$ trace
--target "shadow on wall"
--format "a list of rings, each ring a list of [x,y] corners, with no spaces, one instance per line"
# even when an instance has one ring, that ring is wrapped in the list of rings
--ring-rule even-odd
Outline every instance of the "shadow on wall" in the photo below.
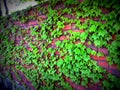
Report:
[[[3,4],[6,11],[7,12],[5,12],[7,16],[8,14],[8,9],[7,5],[6,0],[2,0],[0,3],[0,16],[2,16],[2,6]]]
[[[29,0],[23,3],[22,0],[1,0],[0,3],[0,16],[4,16],[12,13],[13,12],[18,11],[24,9],[25,9],[30,6],[34,6],[38,4],[37,3],[35,0]]]
[[[6,79],[1,77],[0,78],[0,90],[26,90],[25,87],[16,83],[12,83],[12,81],[7,78]]]

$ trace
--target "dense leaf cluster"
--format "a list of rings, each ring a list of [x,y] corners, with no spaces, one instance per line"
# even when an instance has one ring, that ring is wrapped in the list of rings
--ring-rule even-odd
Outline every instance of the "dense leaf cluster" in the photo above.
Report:
[[[64,1],[64,3],[57,0],[53,2],[55,0],[51,0],[48,2],[52,3],[46,8],[38,6],[33,9],[34,11],[38,11],[39,14],[43,13],[47,15],[47,19],[40,22],[38,26],[30,27],[30,33],[27,32],[27,30],[22,29],[12,23],[19,20],[23,23],[27,23],[31,20],[42,20],[42,18],[37,18],[36,12],[31,15],[28,15],[31,8],[21,12],[17,12],[13,13],[10,17],[5,17],[1,18],[0,33],[0,66],[4,68],[4,67],[8,66],[12,67],[7,72],[6,77],[11,78],[10,70],[14,70],[14,66],[17,70],[21,70],[32,83],[36,89],[44,90],[45,89],[49,90],[58,89],[55,85],[56,82],[60,87],[61,85],[61,90],[66,88],[69,89],[73,89],[68,83],[64,81],[63,77],[64,75],[69,78],[74,82],[83,86],[88,87],[88,84],[94,84],[100,82],[98,81],[103,81],[102,85],[104,89],[109,90],[113,90],[113,88],[119,89],[120,79],[113,75],[107,73],[105,69],[97,65],[96,61],[92,60],[90,57],[91,53],[93,55],[103,56],[104,54],[91,49],[85,46],[85,42],[89,40],[89,44],[93,43],[98,47],[106,47],[109,51],[109,55],[108,60],[111,64],[115,63],[120,67],[120,55],[119,51],[120,47],[119,42],[120,44],[120,37],[119,33],[120,29],[119,25],[120,17],[119,19],[120,9],[118,6],[117,0],[112,1],[107,3],[107,1],[103,2],[96,0],[92,3],[91,0],[86,0],[79,4],[77,0],[74,3],[73,0],[68,0]],[[72,24],[75,23],[75,28],[85,31],[83,33],[75,32],[72,30],[65,31],[63,30],[66,24]],[[65,36],[70,40],[55,41],[56,47],[51,47],[51,43],[57,38],[62,37],[60,36]],[[104,14],[101,9],[102,7],[108,8],[112,7],[114,9],[107,14]],[[58,2],[63,4],[65,8],[54,9],[53,6],[57,5]],[[76,15],[76,18],[68,18],[63,15],[68,14],[72,16]],[[33,67],[28,69],[25,68],[24,65],[33,65]],[[116,39],[112,42],[112,35],[116,35]],[[81,22],[80,18],[86,18],[85,22]],[[99,20],[93,20],[94,17],[100,17]],[[74,43],[77,41],[81,42],[77,44]],[[108,44],[109,40],[113,43]],[[101,23],[106,20],[105,24]],[[22,39],[15,40],[17,38],[22,38]],[[56,54],[57,51],[61,54]],[[19,74],[17,78],[20,78]]]

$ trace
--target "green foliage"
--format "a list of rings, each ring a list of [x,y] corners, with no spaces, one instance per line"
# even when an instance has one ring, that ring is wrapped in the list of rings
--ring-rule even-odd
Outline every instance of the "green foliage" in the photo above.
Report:
[[[85,46],[85,42],[89,40],[88,44],[90,45],[95,44],[96,47],[104,47],[108,48],[109,52],[108,62],[111,64],[117,64],[120,69],[120,61],[119,57],[120,55],[119,51],[120,47],[120,37],[119,33],[120,27],[119,23],[117,19],[119,14],[119,9],[118,4],[115,4],[116,0],[109,2],[105,1],[103,2],[96,0],[92,3],[91,0],[86,0],[78,5],[78,0],[74,1],[72,0],[68,0],[64,1],[64,5],[69,6],[68,8],[61,9],[62,8],[57,9],[53,9],[60,0],[49,0],[49,6],[47,9],[43,7],[37,7],[36,10],[44,10],[45,14],[47,14],[47,19],[38,26],[33,27],[29,28],[30,32],[31,33],[27,33],[26,30],[20,29],[12,23],[8,21],[6,17],[3,17],[0,22],[1,22],[0,29],[0,67],[4,67],[8,66],[13,68],[14,64],[16,69],[21,70],[32,83],[36,89],[44,89],[48,90],[59,89],[53,84],[56,82],[61,86],[67,89],[72,90],[72,88],[68,83],[63,80],[63,75],[70,79],[77,84],[87,87],[88,83],[93,84],[98,83],[100,80],[103,80],[103,87],[106,90],[111,90],[115,88],[119,89],[120,80],[115,76],[107,73],[105,69],[97,65],[97,62],[91,59],[90,55],[104,56],[104,54],[91,49]],[[28,15],[27,18],[25,11],[19,14],[18,16],[17,12],[13,13],[11,18],[14,22],[19,20],[23,23],[27,23],[27,21],[32,20],[36,20],[36,13],[32,16]],[[65,31],[63,30],[66,24],[70,25],[75,24],[75,28],[86,31],[81,33],[79,32],[74,32],[73,30]],[[101,9],[100,11],[101,6],[108,8],[112,6],[115,10],[111,11],[109,14],[103,14]],[[16,41],[15,41],[18,36],[22,37],[21,43],[15,46]],[[75,14],[77,15],[75,19],[64,17],[65,14],[70,14],[71,16]],[[70,40],[59,41],[59,37],[63,36],[64,34]],[[112,43],[108,44],[114,34],[116,34],[116,40],[112,41]],[[100,20],[91,20],[92,18],[100,16]],[[46,84],[39,87],[40,82],[46,82]],[[103,20],[109,21],[104,24],[99,21]],[[84,23],[79,19],[81,18],[86,19]],[[107,75],[106,81],[102,79],[106,78],[102,75]],[[10,76],[9,72],[7,72],[6,75]],[[50,44],[54,41],[55,45]],[[69,7],[73,5],[73,8],[69,8]],[[57,50],[60,54],[56,54]],[[19,75],[16,76],[20,79]],[[108,2],[111,5],[107,5]],[[23,45],[26,44],[28,45]]]

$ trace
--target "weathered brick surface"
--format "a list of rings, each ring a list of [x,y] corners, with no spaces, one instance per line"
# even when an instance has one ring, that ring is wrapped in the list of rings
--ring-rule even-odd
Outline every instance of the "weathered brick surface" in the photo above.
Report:
[[[98,65],[105,68],[108,68],[109,64],[108,66],[108,62],[104,61],[100,61],[99,60]]]
[[[33,25],[38,25],[38,21],[30,21],[32,22],[28,22],[28,25],[32,26]]]
[[[110,67],[108,68],[113,69],[118,69],[118,68],[117,64],[113,64],[108,66]]]
[[[98,56],[90,55],[91,58],[97,61],[98,65],[106,69],[107,71],[108,69],[108,72],[119,77],[120,77],[120,71],[118,69],[117,65],[113,64],[115,65],[109,65],[107,61],[106,62],[106,57],[108,56],[100,56],[100,57]],[[30,21],[26,23],[22,23],[21,21],[16,21],[13,23],[19,26],[24,29],[27,29],[31,27],[31,26],[35,26],[38,25],[39,22],[43,22],[46,18],[47,20],[47,16],[45,15],[39,15],[38,14],[37,19],[39,18],[41,20],[36,21],[38,20],[34,21]],[[78,85],[74,83],[68,78],[64,79],[76,90],[102,90],[101,84],[99,84],[99,83],[92,87],[86,88],[85,88],[82,86]],[[81,33],[85,31],[83,30],[78,30],[80,29],[76,27],[74,23],[72,24],[66,24],[64,28],[62,29],[67,32],[69,30],[73,30],[73,32],[77,32]],[[85,42],[84,46],[85,44],[87,47],[92,49],[96,51],[104,53],[106,55],[108,55],[108,50],[105,48],[98,48],[94,45],[92,44],[88,44],[88,42]],[[65,36],[61,36],[61,37],[54,39],[50,45],[50,47],[55,48],[56,48],[56,41],[61,40],[61,41],[63,40],[67,40],[65,39],[69,40],[70,39]],[[31,90],[34,90],[34,88],[28,80],[19,72],[18,72],[24,80],[23,79],[24,83],[25,83],[33,89]],[[75,15],[65,14],[62,16],[69,18],[76,18],[76,16]],[[110,12],[109,10],[102,8],[101,7],[102,13],[106,14]],[[57,9],[63,7],[61,8],[65,8],[66,7],[62,4],[59,5],[55,7]],[[81,18],[79,19],[81,23],[84,23],[87,18]],[[93,20],[98,21],[100,20],[100,17],[96,17],[92,18]],[[16,78],[15,73],[12,72],[12,77],[17,80],[17,76]],[[27,47],[29,46],[25,44],[27,49],[28,50],[32,51],[33,49],[29,47]],[[22,65],[26,68],[30,68],[33,66],[26,65]],[[115,40],[116,39],[116,35],[113,35],[112,38],[112,40]],[[55,54],[58,55],[61,53],[57,51],[56,50]],[[107,22],[104,20],[100,21],[104,24]],[[27,34],[30,34],[31,33],[30,30],[27,30]],[[75,44],[81,43],[80,41],[76,41]],[[21,39],[17,38],[16,37],[16,41],[18,41]],[[80,0],[78,1],[82,2],[85,0]],[[63,57],[60,58],[64,59],[64,55]],[[45,7],[48,6],[47,3]],[[57,12],[60,14],[62,13]],[[19,46],[18,42],[17,43]]]
[[[71,15],[69,14],[64,14],[63,16],[67,18],[71,18]]]
[[[41,19],[46,19],[48,17],[45,15],[40,15],[39,17],[43,18]]]
[[[101,8],[102,13],[107,14],[110,12],[109,10],[105,8]]]
[[[59,38],[60,41],[65,40],[66,40],[70,39],[65,36],[62,36],[60,37]]]
[[[83,30],[73,30],[73,32],[77,32],[82,33],[85,31]]]
[[[108,72],[118,77],[120,77],[120,70],[116,69],[109,69]]]
[[[87,43],[88,46],[86,47],[88,47],[96,51],[97,51],[97,47],[93,45],[88,45]]]
[[[71,30],[71,25],[65,25],[64,29],[62,30]]]
[[[98,56],[90,55],[91,58],[95,60],[106,60],[106,56]]]
[[[80,20],[83,24],[84,23],[86,19],[84,18],[80,18]]]
[[[115,40],[116,39],[116,35],[112,35],[112,40]]]
[[[85,90],[97,90],[97,86],[96,85],[90,88],[86,88]]]
[[[98,51],[103,53],[107,55],[108,55],[108,49],[106,48],[98,48]]]
[[[73,30],[78,30],[80,28],[77,28],[75,23],[72,23],[71,28]]]

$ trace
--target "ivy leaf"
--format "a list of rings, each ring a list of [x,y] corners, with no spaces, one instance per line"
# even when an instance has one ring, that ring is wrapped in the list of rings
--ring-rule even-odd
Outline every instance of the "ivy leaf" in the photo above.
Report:
[[[64,28],[64,23],[59,21],[57,23],[58,28]]]
[[[102,40],[95,40],[94,43],[96,46],[101,47],[102,45]]]
[[[86,32],[84,32],[80,35],[80,39],[82,43],[84,43],[88,36],[88,33]]]
[[[60,46],[61,45],[61,41],[57,41],[56,44],[56,46]]]
[[[47,34],[46,36],[45,34],[41,36],[45,41],[47,38]]]
[[[88,81],[82,81],[81,84],[82,86],[86,86],[88,83]]]
[[[116,32],[119,30],[120,30],[120,24],[118,23],[114,23],[116,24],[112,27],[115,28]]]
[[[74,54],[80,54],[80,49],[79,48],[75,48],[74,52],[76,53]]]
[[[103,81],[103,86],[105,87],[109,87],[109,82],[106,80]]]
[[[107,31],[105,30],[98,30],[98,35],[104,37],[107,33]]]
[[[92,25],[89,29],[90,32],[95,32],[97,28],[97,26],[96,25]]]
[[[90,60],[90,56],[88,55],[86,56],[85,54],[84,58],[85,56],[84,60],[86,61]]]
[[[61,60],[60,58],[57,63],[57,64],[58,67],[62,66],[63,62],[62,58]]]

